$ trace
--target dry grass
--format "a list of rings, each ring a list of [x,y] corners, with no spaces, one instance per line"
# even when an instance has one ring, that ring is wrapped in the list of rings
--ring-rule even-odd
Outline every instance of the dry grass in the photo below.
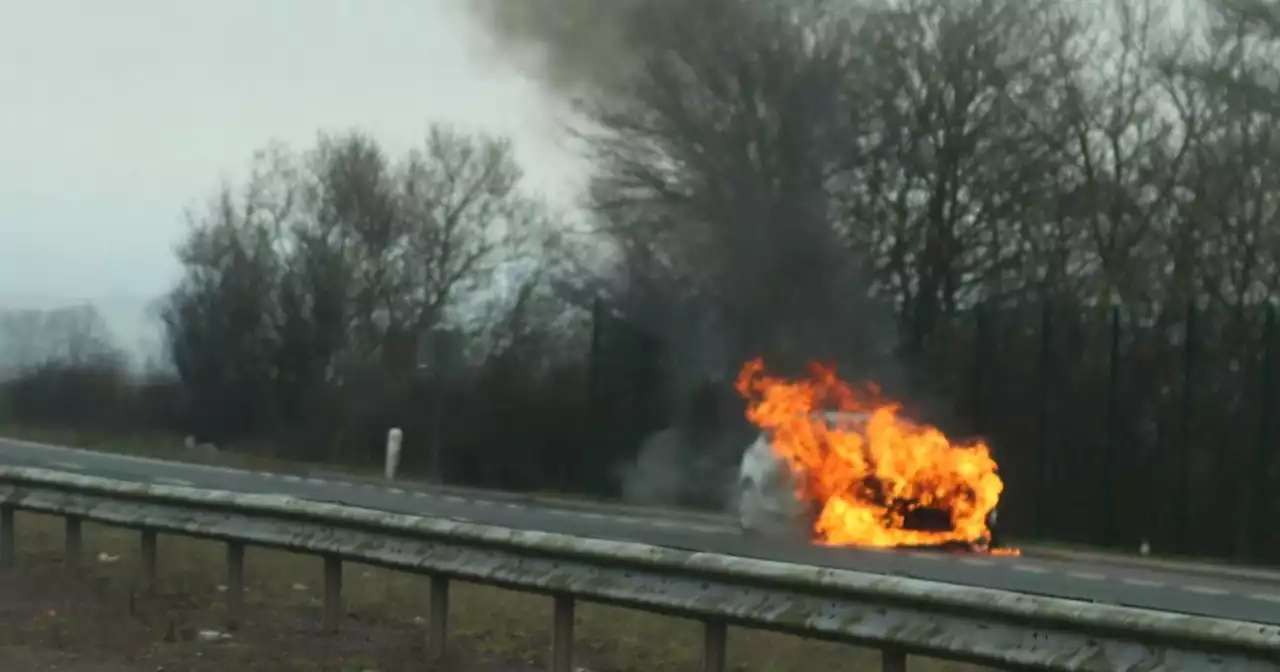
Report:
[[[226,643],[199,642],[198,630],[218,627],[223,615],[221,586],[225,570],[223,547],[218,543],[172,537],[160,537],[160,589],[154,598],[131,597],[138,580],[138,534],[86,524],[82,577],[69,582],[62,572],[63,529],[60,519],[19,513],[19,568],[8,574],[0,615],[0,645],[56,649],[113,662],[127,662],[148,670],[331,670],[345,672],[423,669],[422,621],[427,615],[428,582],[425,578],[348,564],[344,578],[346,620],[337,636],[319,632],[320,559],[252,548],[247,555],[247,624]],[[550,634],[550,601],[546,598],[457,583],[451,591],[449,670],[509,672],[544,669]],[[697,623],[598,605],[582,605],[577,612],[576,665],[591,672],[698,670],[702,639]],[[850,647],[749,630],[733,630],[730,636],[730,669],[744,672],[878,669],[878,653]],[[983,668],[912,658],[908,668],[914,672],[958,672]]]
[[[135,672],[136,668],[132,668],[120,663],[89,660],[73,654],[28,647],[0,645],[0,672],[36,672],[51,671],[66,672]]]
[[[98,452],[169,460],[179,462],[285,473],[297,473],[322,468],[358,475],[380,476],[380,470],[374,466],[359,467],[351,465],[323,463],[307,463],[281,459],[269,445],[240,446],[237,450],[221,450],[214,452],[186,449],[183,444],[183,437],[159,433],[146,433],[111,435],[95,432],[20,425],[0,425],[0,437],[93,450]]]

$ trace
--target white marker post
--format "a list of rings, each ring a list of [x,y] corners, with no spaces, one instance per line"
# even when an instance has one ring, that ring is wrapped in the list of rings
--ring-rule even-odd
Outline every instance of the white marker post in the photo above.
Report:
[[[402,438],[402,431],[398,428],[391,428],[388,433],[386,446],[385,465],[385,478],[388,480],[394,480],[400,457]]]

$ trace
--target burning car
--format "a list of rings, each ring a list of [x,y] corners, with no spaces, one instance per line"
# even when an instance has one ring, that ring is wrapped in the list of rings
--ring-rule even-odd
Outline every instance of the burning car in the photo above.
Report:
[[[957,548],[982,551],[992,548],[998,498],[1003,487],[988,447],[983,443],[953,444],[939,430],[899,416],[898,405],[883,401],[874,387],[861,392],[838,380],[832,370],[815,366],[812,380],[791,381],[764,375],[762,362],[754,361],[744,367],[737,389],[748,401],[748,418],[761,432],[741,457],[736,504],[739,522],[744,531],[778,537],[802,538],[826,544],[883,547]]]

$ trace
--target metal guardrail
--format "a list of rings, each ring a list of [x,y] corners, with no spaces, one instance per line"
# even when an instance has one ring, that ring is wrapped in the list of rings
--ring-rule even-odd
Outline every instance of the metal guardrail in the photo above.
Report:
[[[0,467],[0,564],[12,564],[16,555],[15,511],[62,515],[66,520],[66,545],[72,559],[80,557],[82,520],[141,530],[142,571],[149,584],[155,580],[158,534],[166,532],[227,542],[229,626],[242,618],[246,545],[318,554],[325,558],[324,625],[336,631],[341,621],[342,561],[356,561],[430,576],[432,585],[427,633],[431,655],[439,657],[446,648],[449,581],[459,580],[548,595],[554,598],[551,671],[571,670],[575,602],[585,600],[701,620],[705,630],[704,671],[721,672],[726,668],[727,625],[738,625],[874,647],[883,651],[883,671],[905,671],[908,654],[970,662],[1002,668],[1044,670],[1280,670],[1280,626],[1176,614],[890,576],[483,525],[276,496],[126,482],[42,469]]]
[[[440,496],[533,507],[582,512],[613,517],[640,518],[682,522],[701,529],[739,529],[736,517],[726,512],[715,512],[670,506],[642,505],[610,499],[598,499],[560,493],[538,492],[515,492],[397,477],[395,463],[390,457],[393,451],[391,437],[397,429],[389,431],[387,468],[384,475],[376,476],[309,467],[299,472],[256,471],[257,474],[290,480],[305,479],[315,481],[350,483],[399,491],[421,492]],[[1234,564],[1207,558],[1136,554],[1107,549],[1064,546],[1032,539],[1013,538],[1004,540],[1006,545],[1019,549],[1026,558],[1073,561],[1162,570],[1189,575],[1207,576],[1270,584],[1280,584],[1280,569],[1274,567]],[[132,455],[121,456],[108,453],[111,457],[171,467],[178,464],[242,474],[245,468],[224,464],[199,462],[191,463]],[[66,447],[1,437],[0,441],[9,441],[45,449],[94,453],[90,449]]]

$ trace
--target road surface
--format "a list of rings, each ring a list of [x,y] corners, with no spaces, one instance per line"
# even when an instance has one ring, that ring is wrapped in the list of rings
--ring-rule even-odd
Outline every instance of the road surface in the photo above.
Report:
[[[741,534],[736,528],[707,521],[695,522],[669,514],[602,513],[580,508],[538,506],[529,502],[488,500],[421,489],[389,488],[380,483],[333,476],[311,478],[155,460],[0,439],[0,464],[49,468],[120,480],[258,493],[280,494],[401,513],[436,516],[493,525],[616,540],[909,577],[951,583],[1151,609],[1280,625],[1280,583],[1111,563],[1101,560],[1055,560],[1023,557],[965,556],[935,553],[819,547],[770,541]]]

